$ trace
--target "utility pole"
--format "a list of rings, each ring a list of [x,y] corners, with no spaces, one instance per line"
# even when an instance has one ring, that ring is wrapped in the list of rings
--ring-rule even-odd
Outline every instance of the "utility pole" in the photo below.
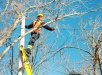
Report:
[[[19,50],[19,64],[18,71],[18,75],[23,75],[23,58],[21,52]],[[25,32],[25,16],[23,14],[21,24],[21,37]],[[20,41],[20,47],[22,45],[24,48],[24,36]]]

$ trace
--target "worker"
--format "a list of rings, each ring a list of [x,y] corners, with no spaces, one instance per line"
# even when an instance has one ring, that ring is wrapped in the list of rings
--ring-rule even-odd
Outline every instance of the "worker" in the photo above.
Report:
[[[33,47],[36,40],[39,39],[40,35],[40,30],[41,32],[42,27],[50,31],[54,31],[55,29],[48,26],[49,25],[42,26],[46,23],[44,21],[43,23],[44,17],[44,15],[42,14],[38,14],[37,16],[37,20],[33,22],[29,25],[25,25],[25,28],[28,29],[33,28],[37,28],[31,32],[31,37],[29,42],[28,45],[27,49],[25,49],[28,56],[31,55],[31,51]]]

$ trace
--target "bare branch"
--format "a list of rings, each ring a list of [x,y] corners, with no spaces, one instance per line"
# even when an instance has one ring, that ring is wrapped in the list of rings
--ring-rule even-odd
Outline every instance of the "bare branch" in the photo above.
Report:
[[[8,40],[9,37],[16,27],[17,24],[19,23],[20,19],[21,16],[19,15],[17,19],[15,21],[13,25],[8,32],[5,37],[1,40],[0,41],[0,47],[3,45],[7,38]]]
[[[56,0],[51,0],[53,1],[49,2],[46,4],[39,6],[31,6],[25,9],[24,14],[26,14],[28,10],[32,9],[33,8],[40,8],[48,5],[54,2]]]

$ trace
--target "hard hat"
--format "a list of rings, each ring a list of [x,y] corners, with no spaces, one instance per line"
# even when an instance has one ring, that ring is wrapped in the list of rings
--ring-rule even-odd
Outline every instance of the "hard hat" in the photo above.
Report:
[[[39,16],[44,17],[44,15],[42,14],[38,14],[37,17],[41,17]]]

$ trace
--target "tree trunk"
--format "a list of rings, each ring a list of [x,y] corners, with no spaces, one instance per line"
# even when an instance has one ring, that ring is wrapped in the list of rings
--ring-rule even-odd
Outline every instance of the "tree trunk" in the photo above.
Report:
[[[97,47],[94,54],[93,65],[94,71],[94,75],[98,75],[98,57],[99,55]]]

